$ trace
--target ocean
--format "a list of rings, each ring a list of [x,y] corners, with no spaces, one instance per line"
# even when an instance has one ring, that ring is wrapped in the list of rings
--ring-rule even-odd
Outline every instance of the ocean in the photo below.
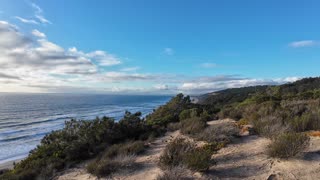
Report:
[[[171,96],[160,96],[109,95],[100,95],[46,94],[22,94],[0,93],[0,164],[11,161],[20,159],[26,157],[30,151],[36,147],[44,136],[52,131],[62,129],[64,126],[64,122],[72,118],[88,120],[103,116],[113,117],[118,121],[124,114],[125,110],[133,112],[141,111],[144,117],[159,106],[164,104],[170,100]]]

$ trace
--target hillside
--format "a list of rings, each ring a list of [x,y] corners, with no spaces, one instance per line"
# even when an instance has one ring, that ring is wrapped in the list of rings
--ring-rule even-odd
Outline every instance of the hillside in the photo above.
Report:
[[[43,138],[40,145],[29,154],[28,158],[16,164],[13,170],[1,172],[0,179],[36,179],[69,178],[74,175],[81,175],[95,179],[100,178],[109,178],[130,179],[130,177],[150,177],[150,179],[181,179],[185,178],[198,179],[214,178],[227,179],[266,179],[270,177],[277,177],[287,179],[309,179],[318,176],[319,153],[320,149],[320,78],[306,78],[293,83],[277,86],[262,86],[232,89],[212,93],[201,96],[201,103],[197,104],[192,103],[189,96],[179,94],[171,99],[168,103],[160,107],[143,119],[140,112],[132,113],[126,112],[123,118],[118,122],[108,117],[98,118],[91,121],[84,121],[72,120],[67,122],[64,129],[55,131]],[[147,176],[151,172],[157,172],[157,175]],[[80,167],[75,173],[72,167]]]
[[[220,91],[209,93],[199,96],[199,103],[207,105],[213,105],[217,107],[221,107],[231,105],[235,103],[239,103],[244,101],[248,98],[259,95],[273,96],[279,98],[293,98],[297,99],[318,98],[312,95],[318,95],[320,88],[320,76],[315,78],[305,78],[292,83],[285,84],[276,86],[257,86],[238,88],[228,89]]]

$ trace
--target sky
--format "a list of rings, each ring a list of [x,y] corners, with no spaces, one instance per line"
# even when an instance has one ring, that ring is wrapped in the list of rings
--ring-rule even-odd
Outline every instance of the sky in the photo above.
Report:
[[[222,1],[214,0],[106,0],[0,0],[0,92],[100,93],[113,94],[173,94],[181,92],[187,94],[199,94],[231,88],[256,85],[288,83],[302,78],[319,76],[320,58],[320,22],[320,0],[270,0],[266,1],[248,0],[226,0]]]

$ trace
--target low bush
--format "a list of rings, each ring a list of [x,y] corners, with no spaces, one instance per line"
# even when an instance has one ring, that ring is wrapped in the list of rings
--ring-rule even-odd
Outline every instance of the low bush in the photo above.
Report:
[[[268,152],[271,157],[284,158],[288,158],[296,156],[309,146],[309,143],[310,139],[306,134],[300,133],[285,133],[280,135],[272,141],[272,142],[268,147]]]
[[[121,154],[111,159],[106,158],[99,161],[97,161],[90,163],[87,167],[87,171],[92,174],[96,175],[98,177],[103,177],[108,176],[114,173],[121,171],[127,170],[131,168],[135,165],[135,155],[125,155]]]
[[[294,118],[292,122],[291,120],[291,125],[294,130],[298,132],[301,132],[311,130],[319,130],[320,128],[320,113],[318,112],[309,112],[302,114],[299,118],[299,116]]]
[[[270,138],[276,137],[281,134],[292,131],[289,125],[285,124],[282,119],[281,117],[273,116],[274,115],[270,115],[253,121],[252,122],[255,132],[257,132],[259,135]]]
[[[126,169],[130,168],[134,161],[134,157],[144,151],[146,146],[145,145],[143,141],[131,141],[133,142],[129,142],[121,144],[117,144],[113,145],[106,149],[104,153],[97,158],[96,159],[96,160],[88,164],[87,169],[88,172],[95,175],[99,177],[107,176],[120,170],[124,168]]]
[[[169,123],[167,126],[167,130],[172,132],[173,131],[179,130],[181,127],[181,126],[180,122],[175,122],[177,123]]]
[[[190,169],[196,171],[205,171],[209,168],[213,161],[211,159],[212,152],[207,150],[208,149],[200,148],[196,148],[186,154],[183,161],[186,166]]]
[[[187,153],[192,151],[195,147],[192,143],[182,138],[178,138],[168,144],[160,157],[159,164],[163,169],[170,168],[178,166],[183,166],[183,164],[184,158]]]
[[[212,163],[211,158],[212,153],[206,149],[202,148],[198,148],[192,143],[182,138],[178,138],[167,145],[163,153],[160,157],[159,165],[164,169],[171,169],[175,167],[178,167],[185,166],[192,170],[199,171],[203,171],[207,170]]]
[[[179,119],[180,121],[191,118],[196,117],[200,115],[200,109],[196,108],[192,108],[194,109],[187,109],[182,111],[179,115]]]
[[[226,124],[221,124],[213,126],[210,126],[206,128],[202,131],[196,135],[197,140],[206,141],[210,143],[221,143],[225,144],[230,143],[233,139],[234,137],[238,136],[239,132],[239,129],[233,124],[230,123]]]
[[[241,110],[234,107],[227,107],[223,109],[222,108],[222,112],[221,110],[218,115],[220,119],[229,118],[236,120],[240,120],[243,116],[243,112]]]
[[[181,133],[189,135],[194,135],[204,130],[207,125],[206,120],[200,117],[192,117],[194,118],[190,118],[183,120],[180,122],[181,126]]]

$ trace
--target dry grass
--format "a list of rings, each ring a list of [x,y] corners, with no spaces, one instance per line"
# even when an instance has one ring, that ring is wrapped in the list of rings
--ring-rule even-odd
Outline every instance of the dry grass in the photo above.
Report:
[[[163,174],[158,176],[157,179],[158,180],[172,180],[187,179],[185,176],[186,176],[186,173],[184,173],[188,170],[184,167],[174,167],[170,169],[164,171]]]
[[[282,158],[286,159],[289,158],[293,157],[299,154],[305,150],[309,145],[310,137],[303,133],[285,133],[280,135],[273,139],[273,141],[268,147],[268,152],[271,157]]]

